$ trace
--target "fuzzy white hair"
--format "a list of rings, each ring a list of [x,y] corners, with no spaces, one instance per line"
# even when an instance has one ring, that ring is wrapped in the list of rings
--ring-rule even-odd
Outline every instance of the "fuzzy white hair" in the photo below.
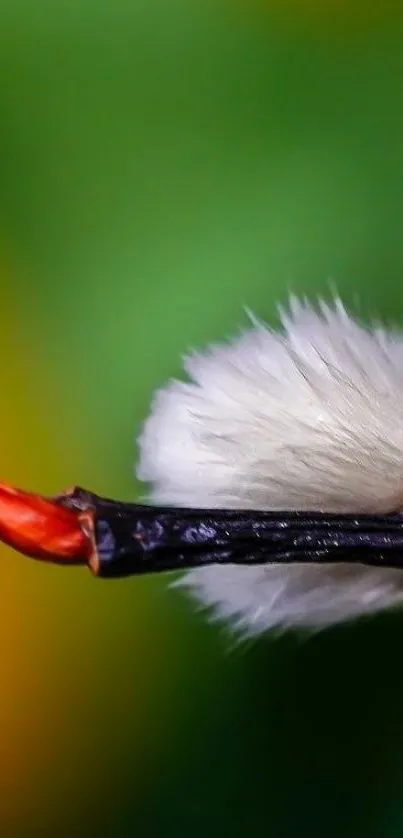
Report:
[[[403,335],[380,328],[366,329],[356,322],[337,299],[331,306],[319,301],[317,309],[292,297],[288,311],[281,310],[282,331],[274,331],[253,317],[251,328],[227,345],[215,345],[184,360],[190,382],[173,381],[155,395],[152,410],[141,434],[138,476],[151,484],[151,500],[155,503],[186,506],[371,513],[391,512],[403,508]],[[403,600],[403,571],[344,564],[275,566],[207,566],[189,571],[180,582],[216,614],[253,635],[271,628],[303,627],[318,628],[397,605]]]

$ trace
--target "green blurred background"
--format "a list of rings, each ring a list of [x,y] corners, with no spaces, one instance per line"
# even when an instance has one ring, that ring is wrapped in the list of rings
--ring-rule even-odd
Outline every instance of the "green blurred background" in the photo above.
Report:
[[[228,336],[245,324],[244,305],[274,323],[276,303],[289,293],[328,293],[333,282],[347,302],[361,314],[403,323],[403,15],[400,2],[389,3],[219,0],[108,0],[3,0],[0,11],[0,266],[1,472],[5,480],[46,493],[76,483],[116,497],[135,498],[141,489],[134,481],[135,441],[154,389],[180,370],[180,356],[191,347]],[[233,650],[224,631],[209,624],[180,593],[167,591],[163,579],[98,583],[86,572],[39,566],[3,549],[0,557],[0,834],[6,838],[102,836],[293,836],[401,836],[403,832],[403,675],[400,670],[403,618],[397,614],[325,633],[307,641],[298,637],[270,638]]]

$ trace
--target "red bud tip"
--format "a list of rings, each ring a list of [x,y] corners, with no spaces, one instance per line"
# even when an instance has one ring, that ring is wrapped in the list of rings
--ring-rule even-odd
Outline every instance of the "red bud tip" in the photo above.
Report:
[[[58,500],[47,499],[39,495],[28,493],[0,483],[0,540],[29,557],[55,563],[76,564],[86,564],[92,553],[92,542],[87,528],[83,527],[79,510],[70,509],[60,504]]]

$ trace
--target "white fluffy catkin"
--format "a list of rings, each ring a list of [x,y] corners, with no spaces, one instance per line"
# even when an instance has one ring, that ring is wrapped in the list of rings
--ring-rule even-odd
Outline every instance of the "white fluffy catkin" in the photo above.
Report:
[[[188,506],[370,513],[395,511],[403,507],[403,335],[378,328],[364,329],[347,312],[338,299],[330,306],[319,301],[317,309],[292,297],[288,311],[281,311],[282,331],[275,331],[253,318],[252,327],[228,345],[214,345],[185,359],[189,382],[173,381],[155,395],[152,410],[141,435],[138,476],[152,485],[151,500],[155,503]],[[202,604],[213,608],[214,614],[253,636],[272,628],[302,627],[318,628],[397,605],[403,600],[403,571],[343,564],[297,565],[212,566],[191,570],[180,580]]]

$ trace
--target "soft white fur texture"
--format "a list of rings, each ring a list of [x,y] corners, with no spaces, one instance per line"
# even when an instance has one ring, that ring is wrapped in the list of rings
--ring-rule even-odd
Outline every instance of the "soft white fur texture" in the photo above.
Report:
[[[363,513],[393,511],[403,507],[403,335],[378,328],[369,330],[356,323],[337,298],[330,306],[320,301],[316,307],[292,297],[287,311],[281,311],[282,329],[276,332],[252,317],[252,327],[228,345],[214,345],[185,359],[189,382],[173,381],[155,395],[152,411],[140,438],[139,477],[152,485],[151,500],[155,503],[200,507],[222,507],[268,509],[297,509]],[[304,627],[319,628],[399,604],[403,599],[403,571],[344,565],[238,566],[209,566],[188,572],[180,582],[219,617],[253,636],[272,628]]]

